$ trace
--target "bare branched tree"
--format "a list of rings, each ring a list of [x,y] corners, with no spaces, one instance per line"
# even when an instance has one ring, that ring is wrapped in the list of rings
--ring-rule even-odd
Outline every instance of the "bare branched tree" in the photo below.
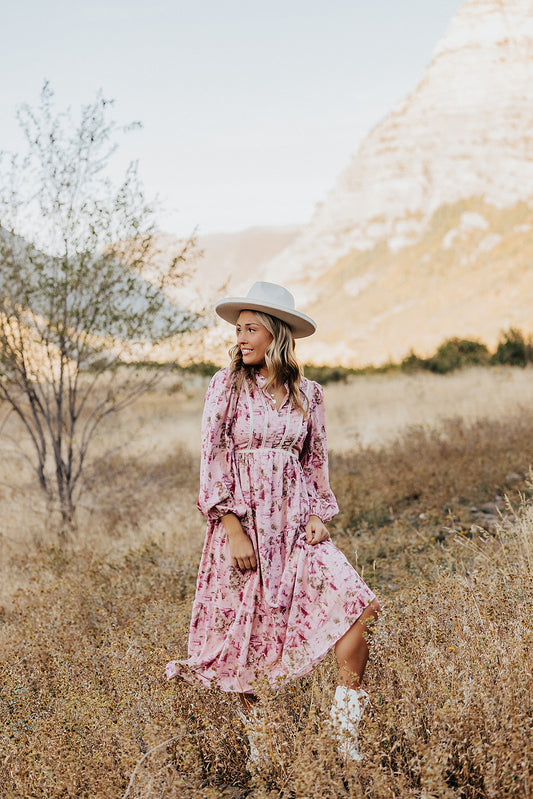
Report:
[[[0,155],[0,399],[7,415],[16,416],[31,446],[24,449],[51,508],[59,510],[64,530],[72,523],[82,487],[87,455],[98,426],[108,415],[118,412],[154,384],[156,370],[138,372],[122,364],[133,359],[140,348],[158,344],[192,328],[198,320],[170,301],[185,274],[185,263],[195,251],[193,236],[162,258],[157,243],[154,208],[146,198],[133,162],[118,186],[107,176],[119,135],[128,130],[108,118],[112,104],[101,96],[83,108],[77,121],[71,111],[56,112],[52,90],[45,84],[37,107],[22,106],[18,115],[26,149],[22,155]]]

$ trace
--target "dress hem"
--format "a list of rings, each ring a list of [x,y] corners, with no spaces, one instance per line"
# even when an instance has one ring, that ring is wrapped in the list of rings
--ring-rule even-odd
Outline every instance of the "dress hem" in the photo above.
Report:
[[[194,669],[185,661],[172,661],[168,663],[165,669],[167,680],[180,679],[190,685],[199,685],[204,688],[215,688],[227,693],[253,693],[253,684],[249,684],[240,688],[224,687],[223,681],[215,676],[209,679],[201,674],[199,669]],[[294,679],[300,679],[306,676],[322,663],[338,642],[358,620],[366,609],[377,598],[373,592],[369,592],[370,597],[368,601],[354,620],[348,622],[337,630],[339,634],[326,650],[315,656],[310,662],[298,669],[277,677],[272,680],[267,679],[271,686],[275,690],[279,689],[287,682]],[[174,673],[168,674],[172,667]],[[226,684],[230,680],[223,680]],[[233,679],[232,683],[239,682]],[[261,678],[257,676],[256,681]]]

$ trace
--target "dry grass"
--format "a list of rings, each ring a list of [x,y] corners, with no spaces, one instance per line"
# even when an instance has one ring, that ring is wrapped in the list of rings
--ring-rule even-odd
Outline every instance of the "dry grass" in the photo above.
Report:
[[[470,368],[444,375],[392,373],[354,377],[346,384],[328,384],[325,390],[330,448],[337,452],[346,452],[360,446],[386,443],[410,426],[422,426],[429,429],[439,428],[446,420],[459,418],[468,423],[483,420],[500,420],[516,414],[523,409],[533,408],[533,368],[494,367],[490,368]]]
[[[196,456],[174,446],[174,409],[181,401],[178,389],[148,398],[124,423],[128,430],[137,425],[144,437],[137,450],[117,450],[91,485],[77,538],[59,549],[35,514],[31,522],[17,492],[0,495],[3,517],[3,577],[0,640],[3,655],[0,679],[0,796],[4,799],[19,797],[191,798],[246,797],[255,799],[336,797],[494,799],[532,795],[533,711],[532,561],[533,507],[517,495],[532,493],[526,477],[533,449],[533,412],[524,410],[507,418],[412,429],[381,446],[361,448],[332,457],[332,480],[344,511],[333,527],[336,540],[384,600],[386,609],[375,638],[367,685],[374,703],[361,728],[364,761],[357,767],[338,760],[328,732],[327,717],[334,685],[333,663],[329,660],[309,677],[273,695],[263,690],[265,713],[264,749],[269,759],[251,776],[246,769],[247,742],[233,697],[164,681],[161,673],[166,661],[184,650],[204,524],[192,509],[196,491]],[[490,534],[470,528],[490,519]],[[502,498],[509,493],[518,512],[515,516]],[[503,515],[497,528],[494,522],[497,507]],[[166,407],[165,420],[153,417]]]
[[[492,367],[466,369],[445,375],[437,375],[425,372],[410,374],[396,372],[353,377],[345,383],[330,383],[325,388],[329,445],[334,452],[346,452],[360,446],[386,443],[410,426],[423,426],[432,430],[451,418],[460,418],[466,422],[488,419],[495,420],[514,415],[522,409],[533,408],[533,368]],[[207,378],[189,376],[185,379],[171,375],[162,384],[162,390],[147,395],[121,417],[120,421],[103,430],[102,437],[118,446],[126,438],[133,438],[135,453],[149,459],[173,452],[179,444],[197,453],[199,445],[200,421]]]

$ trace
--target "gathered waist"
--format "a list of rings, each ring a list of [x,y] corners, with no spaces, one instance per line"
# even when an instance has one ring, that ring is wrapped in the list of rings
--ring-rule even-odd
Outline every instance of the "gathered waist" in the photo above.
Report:
[[[299,452],[294,448],[272,447],[264,446],[262,447],[248,447],[240,449],[235,449],[235,451],[238,455],[245,454],[249,454],[259,452],[280,452],[288,456],[299,458]]]

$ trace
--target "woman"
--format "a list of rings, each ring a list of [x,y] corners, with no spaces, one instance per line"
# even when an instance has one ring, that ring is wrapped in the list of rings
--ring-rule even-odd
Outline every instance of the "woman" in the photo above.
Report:
[[[295,309],[292,294],[278,284],[256,282],[245,298],[228,298],[216,304],[217,315],[236,326],[237,343],[230,352],[231,366],[216,373],[207,391],[202,424],[201,486],[198,507],[208,521],[190,628],[188,660],[168,663],[167,678],[179,677],[206,686],[213,684],[253,700],[254,680],[265,677],[272,685],[309,673],[334,647],[338,665],[338,683],[331,716],[344,755],[358,760],[357,726],[369,696],[360,686],[368,656],[367,634],[381,609],[374,595],[331,541],[326,525],[339,510],[329,484],[322,387],[302,376],[294,352],[294,339],[310,335],[317,329],[312,319]]]

